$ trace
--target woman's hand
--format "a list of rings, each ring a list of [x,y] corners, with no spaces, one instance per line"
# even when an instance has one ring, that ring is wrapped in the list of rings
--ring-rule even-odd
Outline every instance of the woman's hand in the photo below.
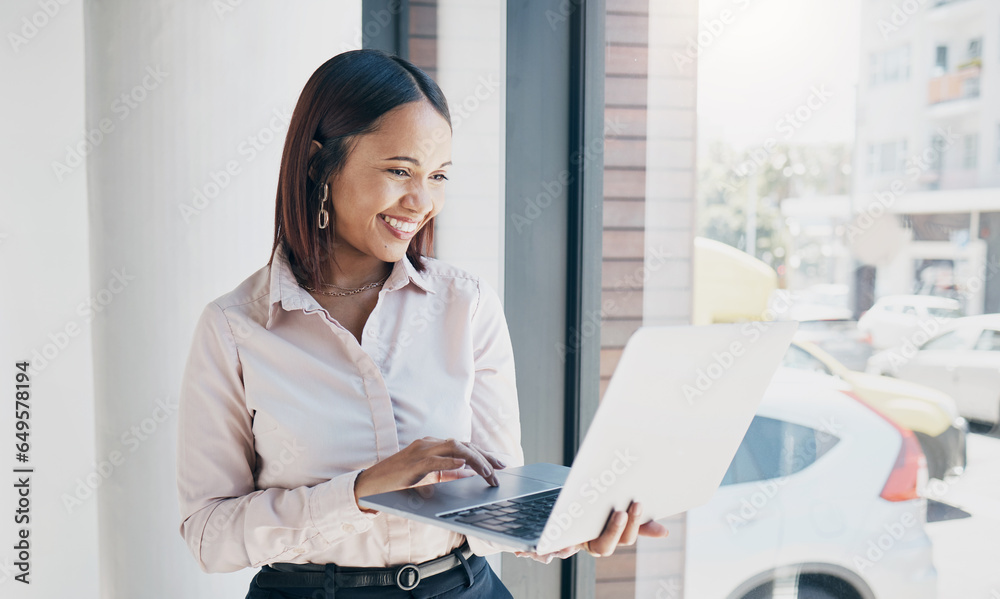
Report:
[[[626,512],[614,511],[608,521],[602,534],[593,540],[570,547],[557,552],[542,555],[532,552],[514,552],[520,557],[528,557],[548,564],[552,559],[568,557],[584,549],[596,557],[605,557],[613,554],[618,545],[633,545],[639,535],[651,537],[666,537],[670,532],[662,525],[655,521],[650,521],[640,525],[639,521],[642,514],[642,507],[640,503],[632,502]]]
[[[432,472],[453,470],[467,466],[493,486],[499,486],[494,469],[502,469],[507,466],[490,452],[481,449],[470,443],[466,443],[451,439],[443,440],[431,437],[426,437],[415,441],[397,453],[377,463],[359,474],[355,482],[354,492],[356,501],[360,497],[412,487],[421,481]]]

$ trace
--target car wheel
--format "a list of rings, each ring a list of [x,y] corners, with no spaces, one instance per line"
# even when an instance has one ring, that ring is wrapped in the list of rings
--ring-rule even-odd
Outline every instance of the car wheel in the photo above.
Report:
[[[998,400],[998,413],[997,418],[993,424],[989,433],[993,436],[1000,436],[1000,400]]]
[[[845,596],[836,594],[824,588],[810,585],[798,588],[797,599],[849,599]]]
[[[798,583],[797,589],[784,587],[785,592],[792,591],[798,599],[859,599],[859,595],[848,583],[833,577],[826,578],[831,583],[826,585],[814,579]],[[770,581],[754,589],[742,597],[742,599],[771,599],[777,595],[775,581]]]

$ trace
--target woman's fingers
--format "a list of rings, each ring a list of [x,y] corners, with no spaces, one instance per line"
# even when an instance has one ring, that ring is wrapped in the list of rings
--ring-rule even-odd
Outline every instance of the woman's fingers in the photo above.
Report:
[[[464,459],[467,465],[484,478],[491,486],[499,486],[499,482],[494,471],[494,467],[483,453],[478,450],[475,446],[457,441],[453,439],[450,439],[445,442],[446,449],[450,456]]]
[[[446,456],[430,456],[424,459],[424,468],[421,470],[426,470],[425,474],[436,471],[447,470],[454,470],[464,467],[467,463],[466,459]]]
[[[640,525],[638,532],[638,535],[650,537],[667,537],[670,531],[663,525],[653,520]]]
[[[479,449],[480,453],[486,457],[495,469],[502,469],[506,468],[506,464],[493,453],[485,451],[486,450]]]
[[[626,512],[614,511],[608,521],[603,532],[598,538],[594,539],[589,542],[589,548],[591,552],[604,556],[612,554],[628,522],[628,516]]]
[[[642,514],[642,504],[633,502],[629,507],[627,511],[628,515],[628,521],[620,538],[617,544],[624,545],[633,545],[636,541],[640,524],[639,520]]]

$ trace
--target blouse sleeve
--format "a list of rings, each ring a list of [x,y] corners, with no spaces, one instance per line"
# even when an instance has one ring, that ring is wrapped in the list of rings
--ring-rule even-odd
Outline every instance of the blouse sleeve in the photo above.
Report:
[[[471,442],[496,454],[509,468],[524,465],[524,457],[520,442],[519,412],[515,379],[513,351],[507,325],[499,298],[493,289],[480,280],[479,302],[472,318],[472,330],[474,346],[475,378],[471,396],[472,420]],[[477,555],[486,555],[502,551],[515,551],[514,548],[472,537],[467,537],[471,548]]]
[[[251,414],[246,405],[241,367],[235,337],[224,311],[214,301],[205,307],[197,324],[184,373],[180,394],[177,469],[178,492],[181,517],[180,532],[204,572],[229,572],[274,562],[302,558],[370,528],[373,515],[360,511],[354,496],[354,482],[359,471],[349,472],[310,487],[256,489],[254,474],[256,462]]]

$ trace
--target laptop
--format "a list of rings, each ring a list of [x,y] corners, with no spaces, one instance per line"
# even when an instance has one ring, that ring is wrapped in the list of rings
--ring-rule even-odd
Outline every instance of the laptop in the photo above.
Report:
[[[633,500],[643,503],[643,521],[666,518],[706,503],[718,488],[799,323],[791,321],[640,328],[630,337],[571,468],[543,462],[495,471],[500,485],[494,488],[479,476],[362,497],[360,506],[438,526],[521,550],[547,554],[600,536],[613,510],[625,510]]]

